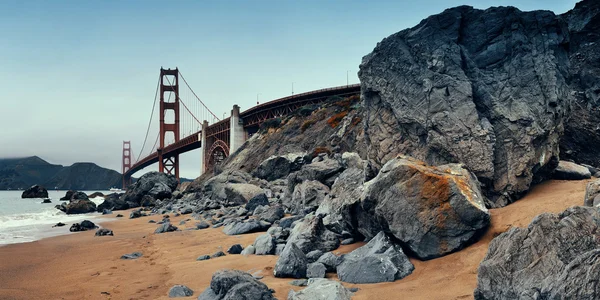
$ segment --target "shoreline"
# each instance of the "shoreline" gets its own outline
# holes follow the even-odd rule
[[[167,299],[168,290],[175,284],[184,284],[194,290],[194,296],[183,299],[195,299],[209,284],[213,273],[220,269],[237,269],[265,276],[261,281],[276,291],[275,297],[285,300],[290,289],[299,290],[303,288],[290,285],[291,278],[275,278],[272,271],[278,257],[273,255],[261,256],[228,255],[204,261],[195,261],[198,256],[227,250],[229,246],[238,243],[245,247],[263,232],[232,236],[222,234],[222,228],[198,230],[185,230],[196,223],[193,219],[183,226],[179,225],[180,220],[191,218],[191,214],[172,218],[172,224],[184,230],[168,233],[153,234],[156,224],[147,222],[152,219],[158,222],[163,216],[157,215],[133,219],[127,217],[130,210],[112,212],[124,214],[124,219],[109,220],[111,215],[98,216],[97,225],[113,230],[116,236],[94,237],[95,230],[47,238],[33,242],[6,245],[0,248],[0,299]],[[490,210],[493,222],[480,240],[462,250],[437,259],[422,261],[411,258],[416,270],[404,279],[389,283],[369,284],[343,284],[348,287],[359,287],[358,291],[352,299],[398,299],[397,295],[412,299],[472,299],[477,280],[477,267],[487,252],[489,242],[497,235],[513,226],[523,227],[528,225],[534,217],[544,212],[558,213],[571,206],[582,205],[586,181],[549,181],[536,186],[522,199],[504,208]],[[143,252],[143,256],[136,260],[121,260],[119,256],[135,251]],[[342,246],[333,252],[346,253],[358,247],[364,243]],[[336,274],[327,274],[328,278],[336,279]]]

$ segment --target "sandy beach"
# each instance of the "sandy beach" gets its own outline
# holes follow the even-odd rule
[[[83,232],[40,240],[35,242],[9,245],[0,248],[0,299],[166,299],[169,288],[176,284],[184,284],[194,290],[194,296],[184,299],[195,299],[209,284],[214,271],[226,268],[237,269],[252,273],[259,272],[263,282],[276,291],[275,297],[285,300],[290,289],[302,289],[288,284],[293,279],[281,279],[273,277],[272,271],[278,256],[255,256],[230,255],[205,261],[195,261],[198,256],[227,250],[229,246],[238,243],[244,246],[251,244],[259,233],[231,236],[222,233],[222,228],[199,230],[186,230],[162,234],[153,234],[157,224],[147,223],[151,219],[158,221],[162,218],[158,215],[136,219],[114,219],[114,214],[100,225],[114,231],[115,236],[95,237],[93,231]],[[360,288],[352,299],[472,299],[477,277],[477,267],[485,255],[490,241],[496,236],[512,226],[524,227],[537,215],[544,212],[557,213],[571,206],[582,204],[587,181],[550,181],[537,186],[524,198],[506,207],[491,210],[492,224],[480,241],[458,252],[437,259],[426,261],[411,259],[416,270],[406,278],[392,283],[370,284],[344,284],[348,286]],[[194,226],[195,220],[191,220],[186,225],[178,226],[180,220],[189,219],[190,215],[172,218],[172,223],[183,229]],[[136,260],[122,260],[119,256],[135,251],[143,252],[143,257]],[[357,243],[352,245],[344,246],[333,252],[346,253],[363,244]],[[331,278],[336,278],[336,274],[327,274]],[[126,216],[129,212],[119,212]]]

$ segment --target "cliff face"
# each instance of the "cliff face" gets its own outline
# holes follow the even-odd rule
[[[498,7],[481,10],[465,6],[450,9],[426,19],[415,27],[398,32],[379,43],[372,52],[363,58],[359,74],[366,114],[365,120],[367,143],[370,147],[369,157],[382,164],[399,154],[407,154],[435,165],[458,162],[466,165],[483,184],[491,205],[503,206],[517,199],[530,188],[532,182],[542,179],[556,166],[559,154],[559,139],[563,131],[563,121],[570,111],[571,93],[569,86],[569,33],[567,23],[561,18],[548,11],[522,12],[514,7]]]
[[[570,87],[574,96],[573,112],[565,123],[565,133],[562,138],[560,146],[561,154],[561,159],[568,159],[595,166],[600,166],[600,48],[600,1],[583,1],[578,3],[574,9],[560,16],[568,23],[571,37],[569,58],[571,78]]]
[[[0,159],[0,190],[11,189],[25,189],[35,184],[44,186],[49,189],[64,189],[91,190],[108,189],[114,186],[120,186],[121,182],[121,175],[116,171],[100,167],[92,163],[77,163],[67,167],[60,165],[53,165],[36,156],[31,157],[10,159]]]

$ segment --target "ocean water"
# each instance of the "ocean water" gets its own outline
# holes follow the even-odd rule
[[[68,215],[54,207],[60,205],[63,201],[58,200],[65,195],[66,191],[48,191],[49,197],[53,202],[49,204],[42,204],[42,199],[21,199],[22,191],[0,191],[0,246],[9,244],[29,242],[48,237],[69,234],[69,228],[72,223],[79,222],[85,219],[92,221],[102,214],[96,213],[73,215]],[[90,199],[98,205],[102,203],[104,199],[100,197]],[[52,228],[52,226],[59,222],[67,224],[66,226]],[[108,191],[99,191],[105,194],[111,193]],[[96,191],[89,191],[85,194],[90,194]]]

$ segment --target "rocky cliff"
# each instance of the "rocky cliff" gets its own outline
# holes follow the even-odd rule
[[[492,206],[503,206],[517,199],[528,190],[532,182],[544,178],[556,165],[559,153],[559,139],[563,131],[563,123],[570,110],[571,92],[569,85],[569,32],[567,24],[562,18],[548,11],[522,12],[514,7],[498,7],[481,10],[465,6],[450,9],[426,19],[415,27],[398,32],[379,43],[371,53],[364,57],[359,72],[365,109],[365,133],[369,147],[369,157],[381,164],[401,153],[416,157],[434,165],[459,162],[465,164],[481,181]]]
[[[31,157],[8,159],[0,159],[0,190],[11,189],[25,189],[35,184],[39,184],[50,189],[56,188],[60,189],[87,190],[93,190],[108,189],[115,186],[120,186],[121,182],[121,175],[116,171],[100,167],[92,163],[76,163],[67,167],[60,165],[53,165],[36,156]]]

